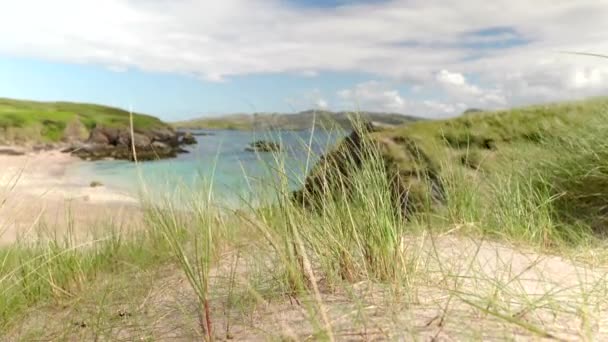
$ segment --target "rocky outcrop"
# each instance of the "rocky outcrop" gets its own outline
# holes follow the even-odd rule
[[[356,178],[355,174],[360,171],[365,164],[380,161],[385,172],[392,196],[392,200],[397,214],[404,218],[408,218],[413,213],[422,209],[430,204],[440,204],[445,202],[445,191],[439,174],[438,168],[433,161],[415,141],[404,136],[385,134],[373,134],[382,128],[378,128],[370,123],[353,132],[341,142],[335,150],[323,156],[307,177],[303,188],[293,193],[293,199],[308,208],[317,209],[323,206],[325,197],[334,193],[349,194],[350,189],[356,188],[352,182]]]
[[[215,134],[216,133],[208,132],[192,132],[190,133],[194,136],[214,136]]]
[[[183,134],[181,138],[181,143],[185,145],[192,145],[197,144],[197,141],[193,134],[189,132],[187,132]]]
[[[1,149],[0,147],[0,155],[15,156],[22,156],[26,154],[26,153],[23,149],[19,148],[12,148],[14,147],[6,148],[2,147]]]
[[[183,145],[193,143],[189,139],[186,143],[178,133],[169,128],[158,128],[147,130],[137,130],[132,133],[128,128],[96,127],[90,132],[89,137],[84,143],[74,144],[63,152],[68,152],[81,158],[87,160],[113,159],[130,160],[152,160],[176,157],[180,153],[188,152],[180,147]]]
[[[282,148],[280,144],[275,142],[262,140],[257,140],[259,141],[251,142],[249,146],[245,148],[246,151],[251,152],[279,152],[283,149]]]

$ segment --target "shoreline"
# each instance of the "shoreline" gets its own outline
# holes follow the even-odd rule
[[[87,162],[56,149],[46,151],[23,151],[23,154],[11,153],[0,155],[0,228],[0,245],[14,242],[37,232],[38,227],[44,226],[52,234],[71,229],[79,236],[91,234],[90,228],[101,225],[95,223],[128,223],[130,227],[139,217],[139,200],[123,192],[104,185],[92,187],[90,183],[96,180],[72,174],[69,169]],[[20,151],[12,147],[1,146],[4,150]]]
[[[22,155],[0,155],[0,164],[5,166],[0,171],[0,194],[8,188],[12,188],[12,192],[29,195],[46,197],[51,199],[70,200],[81,200],[93,203],[121,202],[132,203],[139,203],[136,198],[120,190],[102,184],[92,187],[90,183],[96,181],[93,176],[89,179],[69,173],[69,169],[87,162],[69,154],[54,149],[49,151],[27,152]]]

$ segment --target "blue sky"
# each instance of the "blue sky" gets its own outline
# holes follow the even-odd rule
[[[24,0],[4,4],[0,17],[0,96],[40,100],[64,100],[102,103],[154,114],[168,120],[237,112],[292,112],[312,108],[339,110],[356,109],[398,112],[429,117],[447,117],[457,115],[469,107],[500,108],[524,104],[606,94],[608,87],[608,67],[603,60],[562,55],[558,51],[608,52],[607,33],[608,0],[583,0],[566,4],[542,0],[538,2],[497,0],[490,5],[481,0],[458,1],[386,0],[351,1],[335,0],[227,0],[220,3],[201,0],[108,0],[102,3],[89,0],[58,0],[51,2]]]
[[[134,68],[118,72],[97,65],[60,63],[28,58],[2,57],[0,59],[0,96],[4,97],[39,100],[44,101],[65,100],[101,103],[162,116],[169,119],[174,118],[195,117],[201,114],[274,111],[290,112],[316,106],[314,92],[330,93],[368,79],[363,75],[349,73],[341,74],[325,73],[314,78],[296,75],[280,74],[245,76],[237,76],[222,82],[211,82],[187,75],[141,71]]]

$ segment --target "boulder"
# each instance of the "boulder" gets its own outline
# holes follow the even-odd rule
[[[140,133],[134,132],[131,137],[131,132],[127,131],[122,131],[119,135],[118,141],[117,142],[117,146],[125,146],[131,148],[134,144],[135,148],[145,148],[149,147],[152,143],[152,139],[145,135]]]
[[[100,129],[96,128],[91,131],[91,132],[89,137],[87,141],[94,144],[105,145],[109,145],[111,142],[109,135],[107,135],[105,130]]]
[[[181,139],[181,143],[185,145],[192,145],[197,144],[197,141],[193,134],[189,132],[185,132],[187,133],[184,133]]]
[[[150,145],[155,149],[168,149],[171,147],[165,143],[159,141],[155,141]]]
[[[151,130],[138,130],[132,133],[129,128],[119,128],[97,127],[91,131],[88,140],[84,143],[74,143],[63,151],[67,153],[71,153],[85,160],[101,160],[110,159],[133,160],[137,159],[138,161],[162,159],[176,157],[178,153],[182,153],[186,152],[179,146],[185,142],[180,141],[177,133],[173,130],[169,128],[159,128]],[[135,156],[133,152],[133,146],[135,149]]]
[[[172,147],[176,147],[180,145],[179,135],[172,128],[166,127],[164,128],[157,128],[149,130],[142,132],[144,134],[154,142],[157,141],[165,143]]]
[[[103,186],[103,183],[102,183],[98,181],[93,181],[90,183],[90,187],[95,188],[95,187],[99,187]]]
[[[282,149],[281,145],[275,142],[262,140],[257,140],[259,141],[252,142],[249,146],[245,148],[246,151],[251,152],[280,152]]]
[[[216,134],[209,132],[192,132],[190,133],[194,136],[213,136]]]
[[[295,202],[311,209],[322,209],[325,204],[325,198],[333,193],[338,193],[350,196],[352,189],[356,189],[356,185],[352,183],[356,176],[366,163],[377,163],[379,157],[386,172],[386,181],[391,191],[391,201],[399,217],[406,218],[430,205],[441,205],[445,203],[446,197],[443,181],[439,174],[440,168],[436,163],[417,141],[409,137],[391,133],[375,135],[376,128],[371,125],[365,125],[348,136],[333,150],[323,156],[307,176],[303,187],[293,193],[292,198]]]

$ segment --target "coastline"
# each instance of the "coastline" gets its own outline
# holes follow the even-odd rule
[[[41,151],[20,151],[12,147],[1,147],[6,151],[16,151],[20,152],[0,154],[0,227],[0,244],[7,244],[40,232],[38,228],[43,227],[49,230],[48,233],[53,234],[70,229],[79,236],[102,233],[89,231],[93,227],[108,226],[109,222],[120,223],[120,226],[131,227],[139,220],[138,200],[134,197],[112,188],[103,185],[92,187],[90,183],[96,180],[92,177],[77,176],[67,171],[79,163],[87,163],[75,157],[57,150]]]

